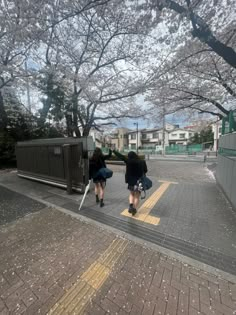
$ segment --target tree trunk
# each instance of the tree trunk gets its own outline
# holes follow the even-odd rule
[[[192,35],[198,38],[202,42],[208,45],[216,54],[220,56],[230,65],[236,69],[236,53],[233,48],[230,47],[216,39],[211,30],[208,24],[203,21],[200,16],[199,16],[192,11],[190,15],[188,10],[183,6],[179,5],[176,1],[170,0],[161,0],[156,4],[161,11],[164,7],[170,9],[174,11],[179,14],[184,14],[186,18],[187,18],[192,22],[194,26],[194,30],[192,31]]]
[[[72,123],[72,119],[71,115],[66,115],[66,120],[67,132],[67,136],[69,137],[73,137],[73,132]]]
[[[53,76],[50,74],[47,81],[46,90],[46,94],[47,98],[43,103],[43,107],[41,111],[40,110],[40,114],[39,123],[41,127],[45,124],[45,123],[47,116],[52,104],[52,97],[51,97],[53,86]]]
[[[40,114],[39,123],[41,127],[45,124],[48,113],[51,107],[52,100],[50,96],[47,96],[47,98],[45,102],[43,103],[43,107],[41,111],[40,110]]]
[[[77,138],[81,138],[81,133],[77,125],[74,129],[75,134]]]
[[[85,127],[87,128],[84,128],[83,132],[83,136],[86,137],[90,136],[89,135],[90,129],[92,128],[89,127]]]
[[[80,138],[81,137],[81,133],[78,126],[78,97],[75,95],[74,94],[73,101],[73,106],[72,110],[73,114],[73,129],[75,133],[76,137]]]
[[[210,30],[205,30],[200,28],[192,31],[193,36],[196,37],[202,42],[206,44],[210,47],[211,47],[214,52],[220,56],[230,65],[235,68],[236,68],[236,52],[230,47],[224,44],[218,40],[216,38],[211,32]]]

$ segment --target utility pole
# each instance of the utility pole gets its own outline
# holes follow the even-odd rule
[[[217,153],[218,149],[218,144],[219,132],[219,128],[218,130],[219,126],[219,120],[217,120],[215,124],[216,128],[215,126],[216,130],[215,128],[215,132],[214,139],[215,137],[214,142],[214,148]]]
[[[138,122],[134,123],[135,126],[136,124],[136,152],[138,155]]]
[[[27,97],[27,103],[29,112],[31,113],[31,107],[30,92],[30,88],[29,83],[28,72],[27,61],[25,61],[25,67],[26,77],[26,81]]]
[[[162,142],[162,155],[165,156],[165,108],[163,104],[163,127]]]

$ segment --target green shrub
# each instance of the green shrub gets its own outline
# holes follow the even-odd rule
[[[15,141],[13,137],[6,131],[0,131],[0,163],[10,160],[15,158]]]

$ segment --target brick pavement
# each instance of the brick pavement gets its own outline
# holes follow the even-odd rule
[[[91,315],[108,314],[131,315],[142,314],[147,315],[170,314],[203,314],[207,315],[214,314],[236,314],[236,283],[223,278],[203,271],[162,254],[157,251],[132,241],[122,238],[126,247],[119,251],[119,258],[113,248],[109,253],[109,258],[104,254],[114,241],[115,243],[119,238],[116,234],[91,223],[86,223],[52,209],[46,208],[38,212],[30,215],[15,222],[2,226],[0,230],[0,314],[47,314],[74,287],[78,288],[77,284],[86,278],[89,271],[95,262],[113,262],[106,268],[105,273],[91,273],[93,279],[102,276],[104,280],[96,288],[91,296],[84,305],[79,305],[82,310],[79,314]],[[83,301],[86,296],[82,291],[78,291]],[[66,309],[60,314],[67,314]],[[86,283],[92,286],[90,280]]]
[[[45,207],[42,203],[38,202],[23,195],[12,191],[2,186],[1,185],[0,192],[0,225],[8,223],[26,215],[30,213],[39,211],[40,210]]]

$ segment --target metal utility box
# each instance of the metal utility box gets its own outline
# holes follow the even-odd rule
[[[88,182],[89,170],[89,163],[88,159],[94,149],[94,145],[92,137],[85,137],[83,138],[66,138],[46,139],[18,142],[16,146],[16,151],[18,176],[39,181],[61,187],[67,188],[69,194],[73,189],[83,193]]]

